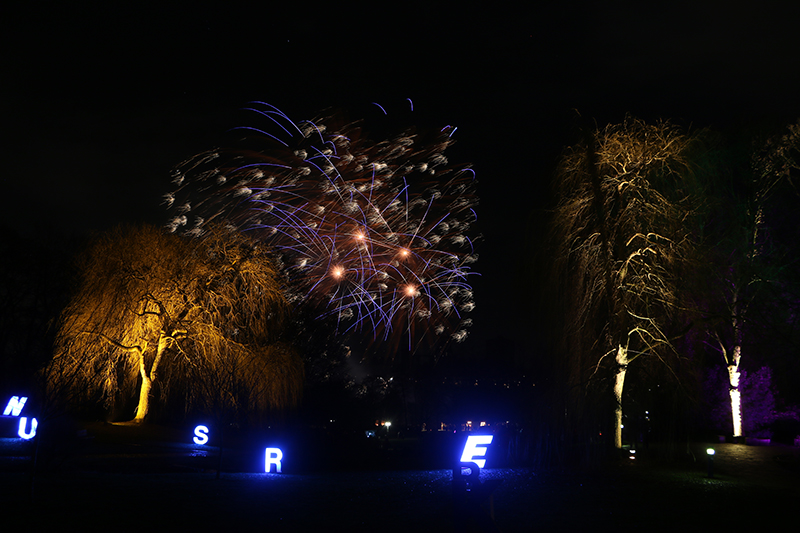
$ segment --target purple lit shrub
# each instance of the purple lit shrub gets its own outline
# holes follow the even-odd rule
[[[775,396],[773,392],[772,373],[770,367],[764,367],[753,373],[742,372],[741,384],[742,396],[742,417],[743,431],[746,436],[757,438],[768,439],[772,437],[772,424],[775,419],[776,411]]]

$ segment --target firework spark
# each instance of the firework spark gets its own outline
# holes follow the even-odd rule
[[[273,106],[255,101],[248,110],[261,116],[268,126],[236,128],[247,134],[234,148],[201,153],[178,166],[173,181],[177,189],[164,197],[172,214],[170,230],[190,235],[201,235],[208,223],[223,221],[260,239],[278,252],[288,275],[304,300],[323,305],[324,313],[336,315],[343,330],[366,329],[385,339],[397,332],[408,333],[409,344],[428,333],[445,334],[457,341],[464,340],[470,320],[463,316],[475,306],[468,277],[474,274],[469,265],[478,259],[468,233],[476,217],[474,208],[477,203],[474,171],[467,166],[449,166],[444,150],[452,143],[453,128],[448,126],[427,141],[411,131],[378,143],[363,138],[358,122],[347,124],[335,117],[295,123]]]

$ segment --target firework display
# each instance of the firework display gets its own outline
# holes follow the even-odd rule
[[[377,340],[401,333],[407,336],[409,344],[430,333],[463,341],[471,321],[465,315],[475,306],[469,279],[477,257],[469,231],[476,218],[475,173],[467,166],[450,166],[444,152],[452,142],[453,128],[448,126],[426,139],[410,130],[389,140],[374,142],[364,137],[359,123],[349,123],[336,116],[295,123],[275,107],[257,101],[248,108],[266,126],[235,128],[245,135],[231,147],[201,153],[177,166],[173,179],[176,189],[164,198],[171,212],[170,231],[200,237],[209,223],[224,222],[274,248],[298,298],[320,306],[323,315],[336,315],[341,330],[369,330]]]

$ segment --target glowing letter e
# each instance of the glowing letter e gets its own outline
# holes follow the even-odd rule
[[[481,457],[485,456],[487,450],[485,446],[491,443],[494,435],[473,435],[468,437],[461,457],[461,462],[473,462],[483,469],[486,461],[485,459],[475,459],[475,457]]]
[[[271,469],[271,465],[275,465],[277,473],[281,473],[281,461],[283,456],[282,451],[278,448],[266,448],[265,455],[265,472],[269,473]]]

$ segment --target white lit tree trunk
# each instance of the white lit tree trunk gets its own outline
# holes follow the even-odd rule
[[[744,312],[740,305],[739,298],[739,294],[736,289],[733,294],[734,312],[733,324],[734,343],[732,356],[728,357],[724,350],[722,355],[726,356],[726,362],[729,378],[729,390],[731,406],[733,437],[742,437],[742,429],[741,394],[739,387],[739,377],[740,379],[739,367],[741,356],[742,332],[742,322],[740,314]]]
[[[717,339],[728,373],[728,379],[733,437],[742,437],[742,416],[740,382],[740,377],[739,366],[741,358],[741,349],[742,339],[741,322],[737,314],[733,320],[734,345],[731,356],[729,355],[724,343],[717,333]],[[734,291],[733,299],[735,310],[738,302],[738,292]]]
[[[739,380],[740,374],[738,370],[741,352],[741,347],[737,345],[734,349],[733,357],[729,363],[728,368],[730,391],[731,410],[733,425],[733,437],[742,437],[741,394],[739,388]]]
[[[625,377],[627,369],[627,365],[629,361],[627,348],[620,345],[617,350],[616,361],[617,367],[614,386],[614,392],[616,404],[615,409],[615,447],[619,449],[622,448],[622,397]]]

